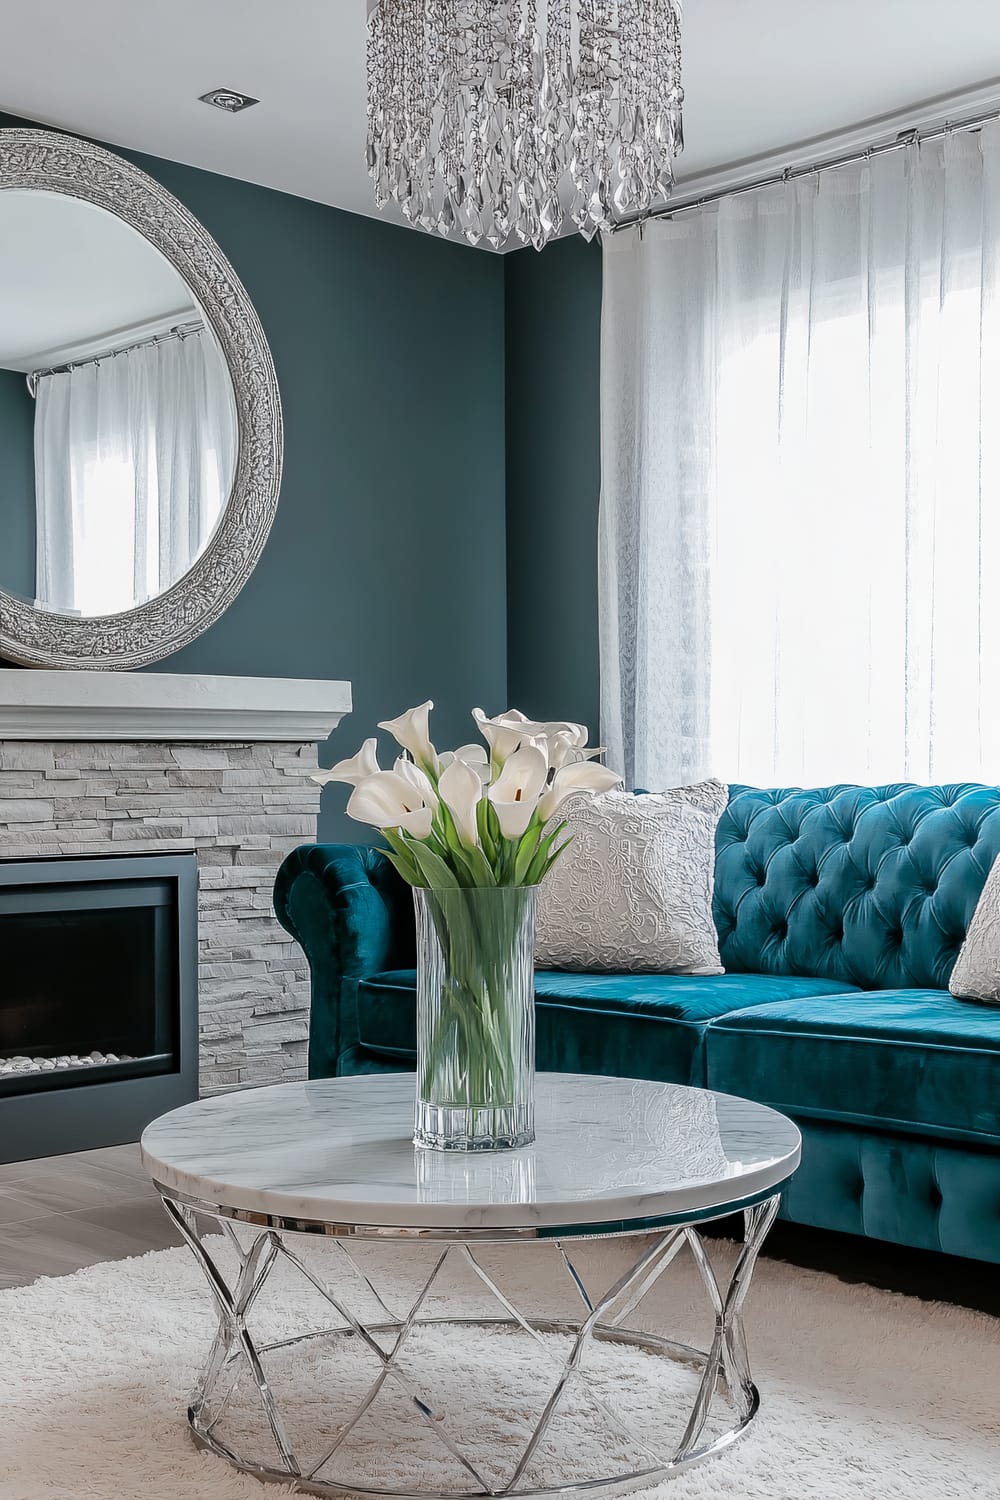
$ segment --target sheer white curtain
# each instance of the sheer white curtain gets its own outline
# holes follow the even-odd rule
[[[236,443],[235,411],[228,371],[215,342],[204,331],[132,349],[38,380],[35,420],[36,526],[36,598],[44,608],[87,615],[115,613],[156,595],[184,575],[210,538],[231,489]]]
[[[601,640],[603,737],[630,784],[657,787],[711,775],[763,785],[1000,779],[1000,126],[991,126],[743,196],[606,240],[602,366]]]

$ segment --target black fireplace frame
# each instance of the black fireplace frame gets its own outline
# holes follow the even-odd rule
[[[173,988],[171,1007],[175,1021],[175,1055],[155,1059],[157,1072],[143,1059],[124,1076],[121,1065],[108,1064],[78,1072],[45,1075],[0,1096],[0,1162],[18,1161],[135,1141],[153,1118],[198,1097],[198,865],[195,851],[165,854],[49,856],[0,860],[0,893],[33,886],[95,885],[92,907],[101,905],[99,886],[111,882],[136,883],[140,891],[143,881],[167,882],[174,887],[171,909],[177,916],[170,936]]]

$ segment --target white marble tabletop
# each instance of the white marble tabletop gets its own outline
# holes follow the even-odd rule
[[[540,1074],[536,1083],[536,1143],[522,1150],[491,1153],[441,1153],[412,1145],[415,1074],[405,1073],[291,1083],[216,1096],[180,1108],[151,1123],[142,1136],[142,1161],[153,1179],[167,1191],[210,1205],[280,1218],[348,1226],[379,1226],[429,1231],[540,1231],[697,1215],[775,1189],[797,1168],[800,1136],[793,1122],[768,1107],[710,1091],[648,1081],[567,1074]]]

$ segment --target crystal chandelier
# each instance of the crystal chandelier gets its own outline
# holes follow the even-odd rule
[[[609,228],[617,217],[645,211],[672,191],[674,157],[681,151],[680,0],[369,0],[367,75],[368,107],[368,165],[379,208],[394,199],[410,222],[423,228],[500,248],[513,238],[539,249],[559,233],[565,219],[560,190],[566,180],[572,187],[571,217],[586,238]]]

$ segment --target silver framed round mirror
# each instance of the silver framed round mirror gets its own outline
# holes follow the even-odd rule
[[[163,660],[200,635],[229,608],[260,557],[274,518],[282,468],[282,415],[273,359],[253,304],[233,268],[210,234],[172,194],[130,162],[89,142],[50,131],[0,128],[0,451],[7,471],[0,529],[0,658],[34,667],[132,669]]]

